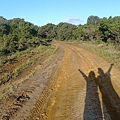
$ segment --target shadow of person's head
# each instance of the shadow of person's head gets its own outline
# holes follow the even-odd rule
[[[91,78],[95,78],[95,74],[94,71],[90,71],[89,76],[87,77]]]
[[[104,71],[100,68],[98,68],[98,72],[100,75],[104,74]]]

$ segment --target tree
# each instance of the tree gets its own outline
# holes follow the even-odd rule
[[[100,19],[98,16],[94,16],[93,15],[89,16],[87,20],[87,24],[93,24],[97,25],[99,23]]]
[[[29,47],[34,47],[41,44],[44,45],[46,45],[46,42],[44,41],[40,42],[40,40],[37,36],[38,32],[38,26],[36,26],[33,24],[29,22],[24,21],[24,19],[16,18],[9,20],[6,19],[2,17],[0,17],[0,54],[7,54],[15,52],[19,50],[19,51],[27,49]]]
[[[60,23],[53,29],[56,30],[56,38],[60,40],[69,40],[73,38],[73,34],[75,29],[76,31],[77,27],[78,26],[67,23],[64,23],[62,22]]]
[[[52,32],[55,25],[51,23],[48,23],[47,25],[40,27],[39,26],[38,32],[38,36],[41,38],[48,38],[48,39],[52,38]]]

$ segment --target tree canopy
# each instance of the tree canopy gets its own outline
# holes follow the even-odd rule
[[[87,24],[95,24],[95,25],[99,23],[100,19],[98,16],[94,16],[93,15],[89,16],[87,20]]]
[[[19,18],[16,18],[9,20],[1,16],[0,19],[0,54],[7,54],[18,51],[24,50],[30,47],[34,47],[41,44],[46,45],[45,39],[49,39],[62,40],[62,41],[67,40],[83,40],[87,41],[94,40],[100,40],[106,42],[110,42],[120,44],[120,16],[116,16],[114,17],[110,16],[109,18],[104,17],[102,18],[97,17],[99,16],[94,16],[92,15],[88,17],[87,22],[86,24],[82,25],[78,25],[78,26],[71,24],[63,22],[62,22],[57,25],[50,23],[40,27],[29,22],[27,22],[23,19]]]
[[[44,42],[41,42],[42,40],[38,38],[37,33],[38,35],[38,29],[39,27],[29,22],[24,21],[24,19],[16,18],[9,20],[6,19],[2,17],[0,17],[0,54],[7,54],[18,51],[24,50],[30,47],[37,46],[35,45],[39,45]]]

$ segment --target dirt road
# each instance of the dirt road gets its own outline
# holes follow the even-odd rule
[[[36,119],[44,120],[42,119],[51,120],[97,120],[95,119],[100,120],[106,119],[105,120],[115,119],[120,117],[120,97],[119,99],[120,93],[120,71],[116,69],[101,58],[86,50],[78,46],[64,43],[60,42],[56,42],[55,44],[61,47],[65,51],[64,56],[57,70],[51,80],[48,86],[43,93],[43,94],[38,101],[35,108],[32,112],[32,115],[28,118],[31,119],[38,120]]]
[[[111,119],[115,120],[120,119],[120,71],[114,68],[114,66],[109,64],[100,57],[82,48],[78,45],[76,45],[60,42],[55,42],[54,44],[60,47],[64,51],[64,55],[57,59],[56,60],[56,64],[48,64],[45,68],[44,73],[39,71],[35,74],[34,78],[34,82],[30,82],[29,88],[31,85],[31,92],[33,88],[34,90],[34,97],[32,92],[29,94],[31,102],[27,102],[30,103],[26,105],[26,107],[23,106],[21,111],[18,111],[15,116],[9,119],[14,120],[21,120],[25,119],[34,120],[111,120]],[[41,84],[41,81],[44,81],[45,79],[49,79],[49,81]],[[35,100],[31,98],[36,97],[37,102],[35,103]],[[41,85],[45,86],[43,91],[39,88],[44,87]],[[49,72],[52,68],[55,72]],[[55,68],[51,67],[53,66],[58,66]],[[30,116],[27,119],[26,116]],[[44,77],[39,77],[44,75]],[[52,73],[52,78],[50,77]],[[59,62],[57,62],[59,58]],[[35,90],[36,86],[37,90]],[[33,105],[31,104],[35,104],[35,106]],[[30,109],[32,109],[31,111],[30,113]]]

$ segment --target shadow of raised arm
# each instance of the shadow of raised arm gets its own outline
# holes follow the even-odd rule
[[[110,73],[114,64],[111,64],[110,67],[106,73],[109,77],[110,75]]]
[[[83,73],[79,68],[78,70],[86,80],[87,76],[86,77],[85,73]]]

